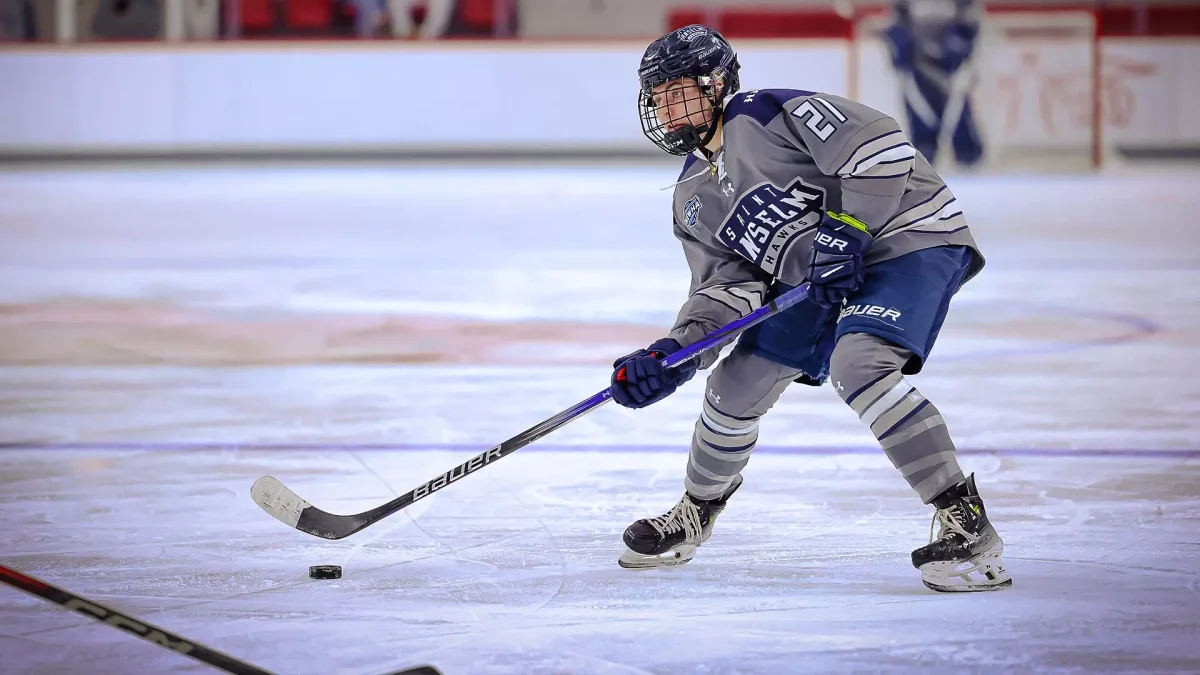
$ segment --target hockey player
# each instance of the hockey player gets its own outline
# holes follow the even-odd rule
[[[963,474],[940,412],[904,377],[922,370],[955,292],[985,264],[951,191],[905,138],[894,119],[861,104],[832,95],[782,89],[739,92],[739,67],[734,50],[720,34],[702,25],[688,25],[652,42],[641,61],[639,105],[644,134],[664,151],[686,157],[674,194],[674,228],[692,272],[690,292],[669,335],[613,363],[612,399],[631,409],[655,404],[719,357],[713,354],[665,372],[658,360],[807,280],[811,283],[810,299],[745,332],[709,376],[690,451],[683,498],[664,515],[635,521],[625,532],[621,566],[635,568],[686,563],[711,533],[714,521],[741,484],[741,474],[757,441],[759,421],[791,382],[819,386],[827,380],[879,440],[886,454],[923,501],[934,506],[940,534],[911,555],[926,585],[940,591],[991,590],[1012,584],[1000,558],[1004,545],[988,519],[973,478]]]
[[[882,34],[890,47],[892,63],[900,78],[910,137],[914,145],[931,164],[935,164],[941,144],[950,143],[956,162],[968,167],[979,162],[983,155],[983,147],[969,99],[973,73],[968,63],[975,48],[980,27],[981,0],[896,0],[893,10],[894,23]]]

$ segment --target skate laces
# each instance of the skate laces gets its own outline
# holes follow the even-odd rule
[[[672,509],[663,515],[647,519],[648,523],[663,537],[683,529],[685,537],[684,543],[699,544],[702,527],[697,506],[685,495]]]
[[[958,502],[945,509],[936,510],[931,524],[930,537],[931,542],[940,539],[946,539],[955,534],[962,536],[970,544],[974,544],[980,537],[969,532],[962,526],[963,510],[962,503]],[[942,528],[935,540],[934,529],[940,521]]]

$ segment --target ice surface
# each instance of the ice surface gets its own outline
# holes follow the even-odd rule
[[[767,417],[744,486],[693,563],[675,569],[637,572],[617,568],[621,530],[634,519],[662,512],[677,500],[703,377],[649,410],[602,409],[344,542],[326,542],[288,529],[259,510],[247,495],[254,478],[269,473],[326,510],[349,513],[386,501],[602,388],[610,359],[644,344],[669,324],[686,291],[687,271],[668,225],[670,167],[442,166],[9,172],[0,175],[0,535],[0,561],[278,673],[380,673],[427,661],[450,673],[724,673],[966,671],[989,672],[1195,672],[1200,669],[1200,368],[1194,355],[1200,342],[1200,172],[1166,169],[1095,176],[969,176],[952,180],[989,264],[955,301],[930,365],[912,381],[942,410],[1007,544],[1012,590],[953,597],[926,591],[906,558],[928,538],[930,509],[920,504],[849,409],[830,390],[794,387]],[[207,673],[207,668],[9,589],[0,588],[0,673]],[[310,581],[308,565],[343,564],[342,581]]]

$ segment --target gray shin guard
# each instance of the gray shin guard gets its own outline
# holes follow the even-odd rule
[[[686,492],[699,499],[715,499],[724,493],[747,463],[758,437],[758,419],[765,414],[799,372],[745,351],[736,349],[718,364],[708,379],[701,413],[695,427],[685,481]]]
[[[946,489],[965,479],[957,461],[955,448],[942,417],[934,405],[904,378],[900,369],[911,355],[909,351],[870,334],[850,333],[839,340],[831,359],[831,379],[838,393],[870,428],[891,461],[926,504]]]

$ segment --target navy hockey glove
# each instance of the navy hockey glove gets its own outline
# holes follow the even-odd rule
[[[865,274],[863,256],[873,240],[865,224],[849,215],[827,212],[816,232],[806,278],[811,283],[810,296],[820,307],[829,308],[840,304],[861,285]]]
[[[954,24],[946,28],[941,37],[940,44],[941,57],[939,61],[940,66],[945,73],[955,73],[971,55],[978,30],[967,24]]]
[[[694,359],[674,368],[664,369],[659,360],[683,348],[674,338],[664,338],[654,342],[646,349],[639,350],[616,360],[610,388],[613,400],[622,406],[635,409],[648,406],[670,395],[682,384],[691,379],[698,369],[698,360]]]

